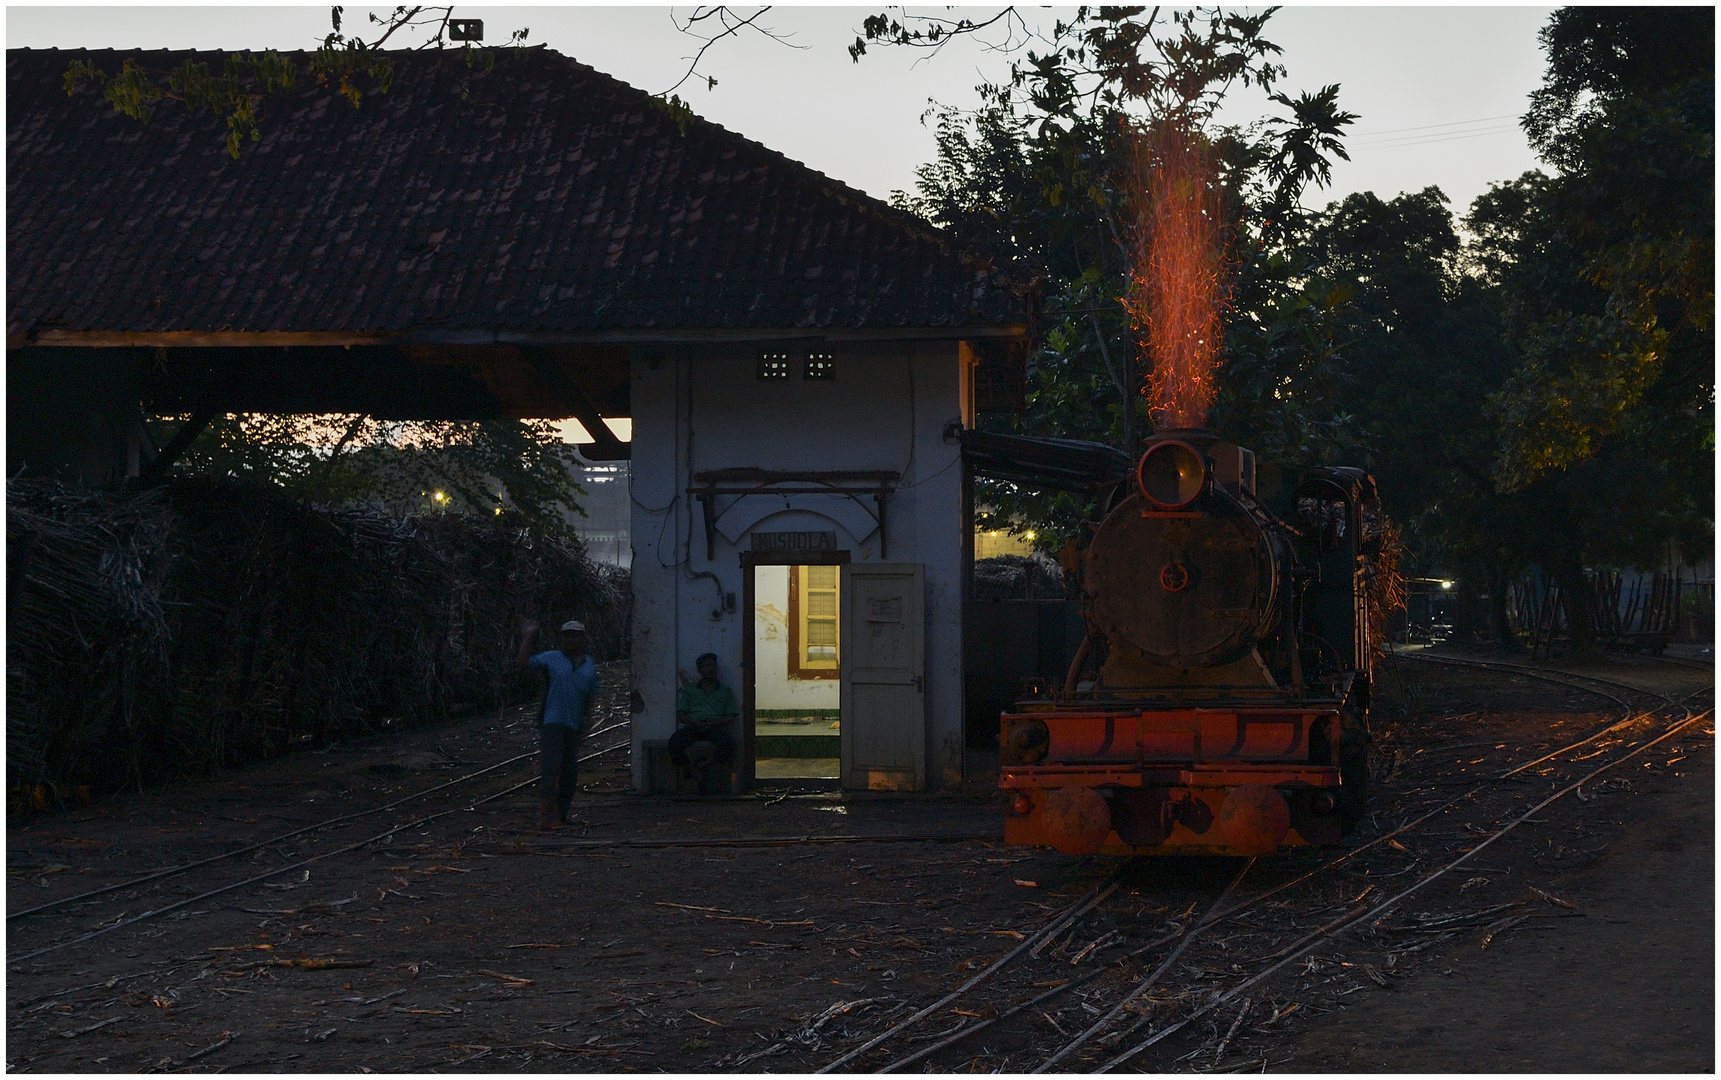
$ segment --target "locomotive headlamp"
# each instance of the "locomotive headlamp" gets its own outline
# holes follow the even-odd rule
[[[1180,509],[1193,503],[1203,490],[1207,477],[1206,461],[1194,448],[1184,442],[1167,440],[1153,445],[1144,453],[1137,467],[1138,486],[1144,496],[1163,511]]]
[[[1006,765],[1031,765],[1043,760],[1047,755],[1049,744],[1049,730],[1044,721],[1036,717],[1010,717],[1005,719],[1000,741],[1000,763]]]

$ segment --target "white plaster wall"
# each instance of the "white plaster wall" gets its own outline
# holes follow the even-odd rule
[[[672,353],[642,348],[633,354],[630,390],[635,434],[630,463],[633,610],[631,664],[637,711],[633,719],[632,785],[637,792],[648,789],[647,761],[641,745],[646,739],[666,739],[673,733],[681,582],[676,564],[685,532],[686,500],[679,494],[683,428],[678,421],[682,370]]]
[[[759,709],[835,709],[840,707],[840,683],[834,679],[789,679],[788,674],[789,635],[787,626],[789,565],[755,567],[755,707]]]
[[[960,447],[941,436],[947,423],[960,417],[958,344],[951,341],[873,345],[825,344],[838,364],[834,382],[756,381],[756,347],[636,348],[633,367],[634,676],[645,707],[634,718],[634,783],[645,789],[643,739],[667,739],[674,729],[673,705],[677,676],[691,676],[694,657],[707,650],[718,654],[722,679],[739,687],[742,634],[749,632],[750,612],[713,614],[724,592],[743,596],[739,555],[748,545],[747,531],[833,530],[853,562],[918,562],[925,565],[927,776],[930,788],[960,780],[962,745]],[[888,552],[876,530],[862,537],[801,503],[757,521],[733,543],[720,535],[710,560],[697,505],[684,494],[693,472],[728,467],[805,470],[895,470],[903,474],[887,512]]]

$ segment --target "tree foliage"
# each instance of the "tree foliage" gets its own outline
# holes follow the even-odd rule
[[[1410,572],[1457,577],[1471,593],[1492,588],[1497,623],[1504,623],[1503,580],[1535,565],[1563,584],[1581,647],[1588,618],[1586,566],[1658,566],[1671,539],[1691,558],[1713,544],[1713,10],[1562,8],[1541,35],[1550,66],[1523,124],[1550,169],[1495,185],[1458,220],[1437,187],[1387,198],[1359,192],[1314,215],[1299,208],[1306,191],[1325,182],[1351,116],[1339,110],[1336,86],[1294,99],[1278,93],[1277,49],[1262,38],[1268,22],[1187,13],[1160,34],[1152,16],[1135,9],[1083,9],[1051,50],[1030,53],[973,113],[933,110],[938,157],[918,172],[918,192],[897,201],[1009,259],[1044,270],[1044,308],[1022,413],[995,420],[1011,432],[1124,443],[1131,372],[1143,366],[1121,314],[1126,224],[1139,197],[1121,163],[1133,130],[1181,106],[1207,115],[1234,80],[1262,88],[1284,112],[1241,129],[1207,129],[1226,194],[1233,263],[1225,353],[1209,427],[1277,461],[1361,464],[1375,473],[1411,548]],[[987,526],[1035,530],[1043,546],[1056,546],[1097,508],[1079,497],[986,483]],[[931,48],[1005,20],[922,20],[869,18],[864,42]]]
[[[1043,50],[1023,44],[1006,80],[980,86],[982,105],[971,113],[943,107],[929,113],[937,142],[937,157],[917,171],[917,194],[896,193],[896,202],[1009,262],[1027,263],[1044,275],[1044,306],[1038,346],[1029,360],[1027,409],[1003,422],[1014,432],[1129,445],[1146,425],[1140,374],[1148,367],[1123,305],[1132,261],[1132,224],[1147,216],[1138,158],[1145,135],[1172,125],[1200,141],[1213,162],[1225,226],[1231,311],[1221,389],[1210,427],[1298,461],[1321,458],[1350,421],[1333,410],[1335,315],[1345,296],[1310,271],[1289,241],[1302,225],[1302,193],[1329,180],[1332,157],[1343,157],[1342,133],[1355,117],[1339,108],[1337,86],[1294,98],[1274,91],[1285,70],[1274,59],[1282,50],[1264,36],[1272,10],[1253,16],[1209,8],[1163,14],[1140,7],[1082,8],[1067,22],[1058,20]],[[1097,510],[1091,499],[982,481],[987,527],[1033,528],[1042,546],[1056,546]],[[853,54],[861,56],[867,43],[934,48],[955,34],[975,32],[1000,20],[909,20],[882,15],[868,19]],[[1212,119],[1225,94],[1241,86],[1265,91],[1284,111],[1246,127],[1221,127]]]
[[[1350,195],[1314,220],[1301,247],[1308,265],[1345,298],[1334,315],[1342,338],[1330,363],[1335,372],[1328,390],[1356,438],[1334,446],[1339,461],[1365,466],[1376,476],[1413,556],[1413,571],[1500,564],[1505,558],[1491,469],[1496,444],[1486,395],[1499,387],[1511,367],[1487,288],[1472,273],[1444,192],[1431,187],[1384,201],[1368,191]]]
[[[372,504],[398,515],[445,511],[511,516],[542,534],[568,534],[565,512],[581,513],[576,497],[583,493],[568,469],[578,459],[550,423],[543,421],[380,421],[363,414],[337,415],[230,414],[214,418],[174,465],[179,474],[244,480],[280,488],[306,502],[329,504]],[[158,443],[166,442],[183,418],[153,417],[149,422]]]
[[[1496,473],[1503,490],[1518,490],[1552,472],[1573,467],[1618,442],[1666,459],[1655,447],[1699,449],[1713,423],[1714,93],[1712,8],[1568,8],[1557,11],[1541,36],[1550,61],[1546,83],[1534,96],[1524,127],[1558,176],[1527,179],[1520,190],[1482,208],[1522,363],[1496,398],[1504,435]]]

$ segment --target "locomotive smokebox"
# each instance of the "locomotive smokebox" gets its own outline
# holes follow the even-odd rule
[[[1208,471],[1205,458],[1196,447],[1181,439],[1165,438],[1148,447],[1137,463],[1136,474],[1138,489],[1158,509],[1164,511],[1182,510],[1196,501],[1204,492],[1208,479]]]
[[[1149,440],[1135,468],[1136,491],[1119,503],[1104,520],[1089,547],[1083,580],[1096,626],[1115,650],[1120,648],[1145,664],[1181,669],[1211,667],[1240,660],[1273,630],[1280,616],[1279,601],[1289,574],[1289,550],[1254,497],[1254,454],[1199,429],[1163,431]]]

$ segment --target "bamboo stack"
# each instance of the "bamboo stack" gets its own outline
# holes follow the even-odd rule
[[[244,764],[293,749],[383,732],[495,706],[526,691],[511,663],[522,616],[550,624],[573,616],[586,620],[599,660],[625,656],[630,605],[627,573],[590,562],[574,541],[537,536],[496,520],[447,514],[398,519],[372,509],[307,506],[267,489],[203,480],[181,480],[150,491],[82,492],[42,480],[8,484],[8,787],[14,795],[51,803],[82,786],[97,793]]]
[[[1592,597],[1588,617],[1593,620],[1598,640],[1607,646],[1635,651],[1643,647],[1658,651],[1679,631],[1679,619],[1685,602],[1684,584],[1677,572],[1657,572],[1647,578],[1640,576],[1628,587],[1620,570],[1600,570],[1589,573]],[[1517,630],[1529,639],[1532,658],[1546,654],[1555,640],[1568,632],[1565,606],[1560,587],[1548,580],[1525,577],[1510,587],[1508,608]]]

